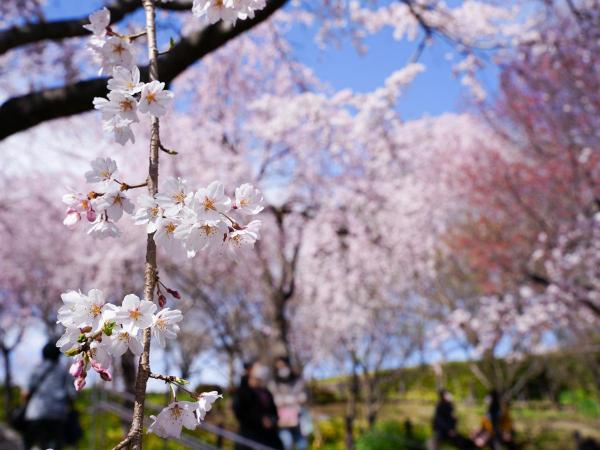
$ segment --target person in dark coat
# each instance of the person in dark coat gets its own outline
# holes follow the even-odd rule
[[[43,360],[34,370],[29,381],[27,398],[29,397],[25,415],[27,426],[24,435],[24,449],[30,449],[36,445],[44,449],[50,448],[60,450],[66,443],[66,430],[69,405],[74,394],[74,389],[69,375],[66,369],[60,364],[59,359],[61,354],[54,342],[49,342],[44,347],[42,352]]]
[[[461,435],[457,431],[457,420],[454,414],[454,407],[451,394],[442,388],[438,393],[439,397],[438,402],[436,406],[432,424],[434,433],[433,448],[437,448],[442,443],[448,444],[462,450],[475,448],[471,440]]]
[[[439,399],[435,409],[433,420],[433,429],[437,442],[444,442],[456,436],[456,427],[457,421],[454,415],[454,407],[452,403],[450,394],[446,390],[442,389],[438,392]]]
[[[240,424],[240,435],[244,437],[277,450],[282,450],[283,446],[279,438],[278,419],[277,409],[272,394],[266,387],[269,376],[269,371],[267,367],[257,362],[249,369],[246,383],[242,383],[236,393],[234,401],[234,413]],[[236,445],[236,450],[248,450],[248,446]]]

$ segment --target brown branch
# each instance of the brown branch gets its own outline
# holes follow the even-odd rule
[[[0,106],[0,140],[48,120],[79,114],[93,108],[92,101],[94,97],[106,96],[107,78],[93,78],[57,88],[45,89],[9,99]],[[231,40],[266,20],[275,12],[286,4],[288,0],[271,0],[263,10],[257,12],[254,18],[238,22],[233,28],[220,22],[181,39],[167,54],[160,58],[160,80],[168,84],[195,62],[224,45]],[[148,66],[140,68],[143,78],[148,79]]]
[[[66,38],[79,37],[89,34],[89,31],[83,28],[83,25],[90,23],[87,16],[81,18],[46,22],[28,23],[21,25],[16,25],[10,28],[0,31],[0,55],[1,55],[13,49],[26,45],[43,41],[58,41]],[[140,2],[137,0],[121,0],[106,8],[110,11],[112,24],[119,22],[125,17],[140,8]],[[189,1],[175,1],[171,2],[161,2],[157,5],[163,9],[178,11],[191,10],[192,3]]]

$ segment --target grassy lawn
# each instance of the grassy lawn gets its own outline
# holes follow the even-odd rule
[[[573,432],[578,431],[583,435],[600,440],[600,416],[596,408],[569,404],[558,407],[551,402],[514,402],[511,413],[517,433],[517,439],[523,450],[575,450]],[[421,397],[413,394],[388,400],[381,409],[376,430],[369,432],[365,421],[360,417],[356,425],[357,450],[414,449],[423,448],[425,442],[431,435],[430,423],[435,403],[429,395]],[[120,421],[114,414],[94,409],[91,404],[92,393],[88,390],[80,396],[77,403],[82,415],[82,424],[86,434],[78,447],[84,449],[99,449],[110,448],[122,438],[124,430]],[[311,448],[322,450],[343,450],[343,419],[345,404],[339,402],[315,406],[311,410],[315,428]],[[456,408],[460,432],[467,435],[477,428],[484,413],[483,405],[456,401]],[[237,426],[230,408],[230,398],[223,402],[218,402],[207,418],[210,422],[235,431]],[[153,435],[145,435],[146,448],[153,450],[181,449],[181,445],[161,439]],[[160,394],[150,394],[148,400],[149,407],[159,407],[164,404],[164,396]],[[215,437],[201,431],[196,431],[191,434],[213,445],[217,443]],[[412,428],[412,439],[406,439],[405,421],[410,421]],[[225,442],[224,449],[233,449],[233,444]]]

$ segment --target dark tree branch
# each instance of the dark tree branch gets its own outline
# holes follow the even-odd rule
[[[0,140],[48,120],[70,116],[93,109],[92,101],[94,97],[102,97],[106,95],[107,78],[95,78],[81,81],[61,87],[45,89],[9,99],[0,106]],[[276,11],[286,4],[288,0],[271,0],[263,10],[259,11],[253,19],[238,21],[235,27],[227,26],[220,22],[181,39],[169,52],[161,57],[159,79],[169,84],[180,74],[201,58],[224,45],[234,38],[266,20]],[[140,68],[143,77],[148,78],[148,66]]]
[[[28,23],[21,25],[16,25],[10,28],[0,31],[0,55],[18,47],[42,41],[54,41],[74,37],[84,36],[90,32],[82,27],[89,22],[88,16],[77,19],[63,20],[47,22]],[[117,23],[127,15],[141,8],[141,4],[139,0],[120,0],[108,7],[111,14],[111,23]],[[157,6],[163,9],[178,11],[191,10],[192,2],[187,0],[183,1],[160,2]]]

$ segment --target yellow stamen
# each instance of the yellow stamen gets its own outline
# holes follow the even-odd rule
[[[133,105],[131,101],[127,99],[123,99],[119,104],[122,111],[129,111],[133,109]]]
[[[205,211],[212,210],[214,210],[215,209],[214,202],[213,200],[207,197],[204,198],[203,204]]]
[[[176,225],[171,222],[165,226],[165,231],[168,233],[173,233],[176,229]]]
[[[141,316],[142,314],[138,309],[134,309],[129,311],[129,317],[134,320],[138,320]]]
[[[90,311],[93,317],[96,317],[101,314],[102,310],[102,307],[98,305],[94,304],[91,305]]]
[[[149,92],[151,93],[147,93],[146,98],[147,103],[152,103],[156,101],[156,93],[155,93]]]
[[[184,192],[180,191],[175,194],[174,194],[173,198],[175,202],[175,203],[180,204],[184,203],[186,197]]]

